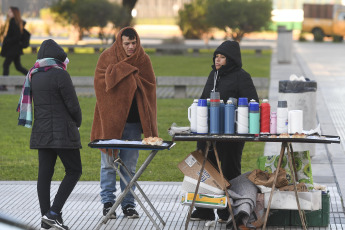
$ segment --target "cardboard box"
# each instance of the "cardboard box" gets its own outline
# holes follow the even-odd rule
[[[206,194],[225,195],[225,191],[221,189],[214,187],[202,182],[200,182],[198,193],[205,194]],[[187,176],[184,176],[184,179],[181,186],[181,191],[186,192],[195,192],[196,187],[197,183],[197,180]]]
[[[201,194],[199,194],[201,193],[198,193],[195,199],[195,207],[200,207],[216,209],[223,209],[227,207],[227,197],[224,195]],[[188,193],[188,192],[182,195],[181,203],[184,205],[189,205],[189,207],[192,203],[194,195],[194,193]]]
[[[321,210],[311,211],[305,211],[306,221],[307,226],[310,227],[326,227],[329,225],[330,221],[330,197],[329,193],[322,193],[322,208]],[[291,210],[291,225],[294,226],[302,226],[300,219],[300,217],[298,211],[293,210],[292,212]]]
[[[328,227],[330,222],[329,217],[330,219],[330,198],[329,193],[322,193],[322,209],[313,211],[305,211],[306,223],[307,227]],[[283,210],[271,209],[270,214],[267,221],[267,226],[302,226],[301,223],[299,214],[298,210]]]
[[[270,209],[279,209],[294,210],[298,210],[298,208],[294,191],[275,191],[272,198],[271,205]],[[322,208],[321,197],[321,192],[319,189],[318,191],[304,192],[298,192],[299,201],[301,209],[304,210],[318,210]],[[268,203],[270,195],[270,193],[265,193],[265,208],[267,208]]]
[[[199,175],[202,165],[204,158],[203,153],[200,151],[194,151],[186,157],[183,161],[178,164],[178,167],[184,175],[189,177],[197,181],[199,177]],[[202,173],[201,182],[218,189],[223,191],[224,180],[221,176],[220,174],[211,163],[207,160],[206,161],[204,170]],[[226,187],[230,186],[230,185],[227,180],[226,183]]]

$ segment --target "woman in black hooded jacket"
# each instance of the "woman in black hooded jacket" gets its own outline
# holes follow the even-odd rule
[[[82,121],[82,114],[79,102],[70,76],[67,70],[67,66],[68,60],[67,55],[61,47],[53,39],[47,39],[41,44],[34,67],[30,71],[29,76],[31,76],[31,89],[34,107],[34,121],[31,134],[30,145],[30,149],[38,149],[39,167],[38,173],[37,190],[42,217],[41,229],[49,229],[52,227],[64,230],[69,228],[63,223],[61,210],[79,180],[82,173],[82,166],[80,152],[81,144],[79,131]],[[50,202],[51,184],[57,157],[59,157],[65,169],[65,175],[61,183],[52,203]]]
[[[213,91],[220,93],[220,99],[226,102],[231,97],[236,98],[245,97],[249,100],[254,99],[257,103],[259,101],[256,89],[249,73],[242,69],[242,64],[240,48],[238,42],[232,41],[225,41],[214,52],[212,69],[200,98],[205,99],[210,98],[210,93]],[[242,152],[245,142],[216,142],[217,150],[221,164],[221,168],[224,176],[228,181],[240,175],[241,173],[241,162]],[[196,208],[191,216],[191,220],[215,220],[215,215],[213,209],[200,208]],[[228,209],[218,209],[217,213],[220,221],[227,221],[230,215]],[[208,158],[215,166],[217,163],[212,146],[208,153]],[[198,142],[197,148],[205,152],[206,142]]]

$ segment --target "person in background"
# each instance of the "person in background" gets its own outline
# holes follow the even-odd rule
[[[98,61],[95,72],[94,85],[96,97],[96,103],[91,134],[91,140],[104,139],[141,140],[141,132],[146,137],[158,137],[157,120],[156,80],[150,59],[141,45],[139,37],[134,28],[128,27],[124,27],[118,34],[115,43],[101,54]],[[115,202],[116,182],[116,171],[109,162],[110,160],[106,150],[102,149],[101,154],[100,185],[101,189],[100,195],[103,206],[103,216],[107,214]],[[133,176],[135,173],[139,154],[139,150],[127,149],[123,149],[119,151],[119,157],[127,167]],[[131,219],[140,217],[135,208],[134,196],[128,192],[121,203],[123,213],[126,217]],[[124,168],[120,166],[120,171],[127,182],[131,179],[127,174]],[[120,178],[120,185],[122,192],[125,188],[127,184]],[[109,214],[112,219],[116,219],[116,212]],[[135,186],[131,187],[134,191]]]
[[[51,228],[64,230],[69,228],[63,223],[61,210],[79,180],[82,173],[82,167],[80,153],[81,144],[79,130],[82,120],[82,113],[74,87],[70,76],[66,69],[69,61],[65,52],[53,39],[44,40],[40,47],[35,65],[30,70],[26,77],[18,107],[19,117],[18,125],[22,125],[26,127],[31,127],[32,123],[32,98],[34,103],[34,122],[31,135],[30,144],[30,149],[38,149],[39,167],[38,173],[37,190],[42,217],[41,222],[41,229],[49,229]],[[50,193],[51,183],[57,158],[59,157],[65,169],[65,175],[54,198],[52,206],[50,202]]]
[[[245,97],[250,100],[253,99],[259,103],[258,95],[250,74],[245,71],[242,67],[241,53],[239,43],[235,41],[225,41],[214,51],[212,68],[200,98],[205,99],[210,98],[210,93],[213,91],[220,93],[220,99],[226,103],[230,97],[236,98]],[[241,158],[245,142],[216,142],[216,146],[220,162],[221,162],[221,169],[226,180],[228,181],[241,175]],[[197,207],[193,212],[191,216],[191,220],[215,220],[214,209],[201,208]],[[226,222],[230,215],[228,208],[224,209],[217,209],[218,219],[219,222]],[[215,165],[217,165],[217,161],[212,147],[211,145],[208,155],[208,159]],[[205,142],[198,142],[197,148],[205,152],[206,145]]]
[[[16,69],[20,72],[26,75],[28,71],[21,64],[20,56],[23,55],[23,49],[21,43],[21,37],[23,33],[23,29],[25,25],[25,21],[21,20],[21,15],[19,9],[16,7],[10,7],[7,14],[7,18],[4,30],[4,39],[2,43],[1,56],[5,57],[3,64],[3,75],[5,76],[9,75],[10,63],[14,62]],[[0,86],[0,90],[7,90],[5,86]]]

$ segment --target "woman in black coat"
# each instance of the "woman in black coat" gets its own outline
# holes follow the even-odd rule
[[[11,63],[14,62],[16,69],[20,72],[26,75],[28,71],[21,65],[20,56],[23,55],[23,49],[21,43],[21,37],[23,33],[23,30],[25,23],[21,18],[20,12],[17,7],[10,7],[7,14],[7,20],[6,24],[7,32],[2,43],[1,56],[5,57],[3,64],[3,75],[5,76],[9,75],[9,68]]]
[[[257,103],[259,101],[256,89],[249,73],[242,69],[241,51],[238,42],[232,41],[225,41],[214,52],[212,69],[200,98],[205,99],[210,98],[210,93],[213,91],[220,93],[220,99],[226,103],[230,97],[235,98],[245,97],[249,100],[254,99]],[[222,171],[224,176],[228,181],[240,175],[241,175],[241,158],[245,142],[217,142],[216,145]],[[215,215],[213,209],[198,208],[192,213],[191,220],[215,220]],[[226,222],[230,215],[227,209],[217,209],[219,220]],[[208,158],[215,166],[217,163],[212,146],[211,146],[208,154]],[[205,142],[198,142],[198,149],[205,151],[206,146]]]
[[[39,165],[37,188],[38,195],[42,217],[41,229],[49,229],[51,225],[57,229],[69,229],[63,224],[61,211],[65,203],[78,181],[82,173],[82,168],[80,154],[81,145],[79,131],[82,120],[82,114],[78,99],[69,74],[66,70],[68,61],[67,55],[61,47],[53,40],[49,39],[44,41],[41,45],[37,56],[37,60],[26,79],[31,80],[31,84],[24,83],[28,88],[22,91],[23,98],[30,96],[31,91],[34,107],[34,121],[31,135],[30,144],[30,149],[38,149]],[[60,185],[52,206],[50,203],[50,190],[51,182],[57,157],[60,158],[65,168],[65,175]],[[23,118],[30,120],[31,116],[25,116],[27,105],[19,110],[25,114],[20,113],[19,124],[24,125]],[[24,104],[25,100],[21,102]]]

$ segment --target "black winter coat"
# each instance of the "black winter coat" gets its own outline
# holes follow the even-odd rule
[[[46,72],[37,72],[32,75],[31,84],[34,108],[34,121],[30,143],[30,148],[34,149],[47,148],[57,148],[76,149],[81,148],[80,136],[77,128],[81,126],[82,118],[81,110],[75,90],[73,86],[71,78],[67,71],[55,68],[51,68]],[[48,58],[54,58],[63,62],[67,56],[63,49],[54,41],[50,39],[43,42],[38,53],[37,59]]]
[[[14,18],[11,18],[9,24],[8,32],[7,33],[3,41],[1,52],[1,56],[6,57],[15,57],[23,54],[23,49],[21,45],[21,38],[22,34],[21,34],[19,26],[16,23]],[[23,22],[24,24],[25,26],[25,22]]]
[[[205,99],[210,98],[211,91],[215,88],[215,91],[220,92],[220,98],[226,103],[229,97],[237,98],[241,97],[245,97],[249,100],[253,99],[259,102],[257,92],[249,73],[242,69],[242,64],[240,48],[238,42],[232,41],[225,41],[214,52],[212,71],[210,73],[202,94],[200,98]],[[224,175],[229,181],[241,174],[241,158],[245,142],[217,142],[217,150],[221,163],[221,168]],[[227,62],[226,65],[221,67],[216,75],[216,84],[214,85],[216,69],[214,61],[217,54],[223,54],[226,58]],[[208,158],[214,165],[218,165],[214,153],[213,148],[211,148],[208,154]],[[205,150],[206,143],[203,141],[198,141],[197,146],[198,149]]]
[[[253,98],[256,102],[260,102],[259,101],[256,89],[249,73],[242,69],[242,62],[241,57],[240,48],[237,42],[231,41],[226,41],[219,46],[214,53],[213,61],[214,61],[216,54],[224,54],[227,58],[227,64],[219,69],[217,78],[216,83],[215,91],[220,92],[220,98],[226,103],[229,97],[237,98],[244,97],[248,98],[248,102]],[[210,94],[214,87],[214,78],[216,70],[214,65],[212,65],[212,70],[210,73],[205,86],[202,94],[200,98],[205,99],[210,98]]]

